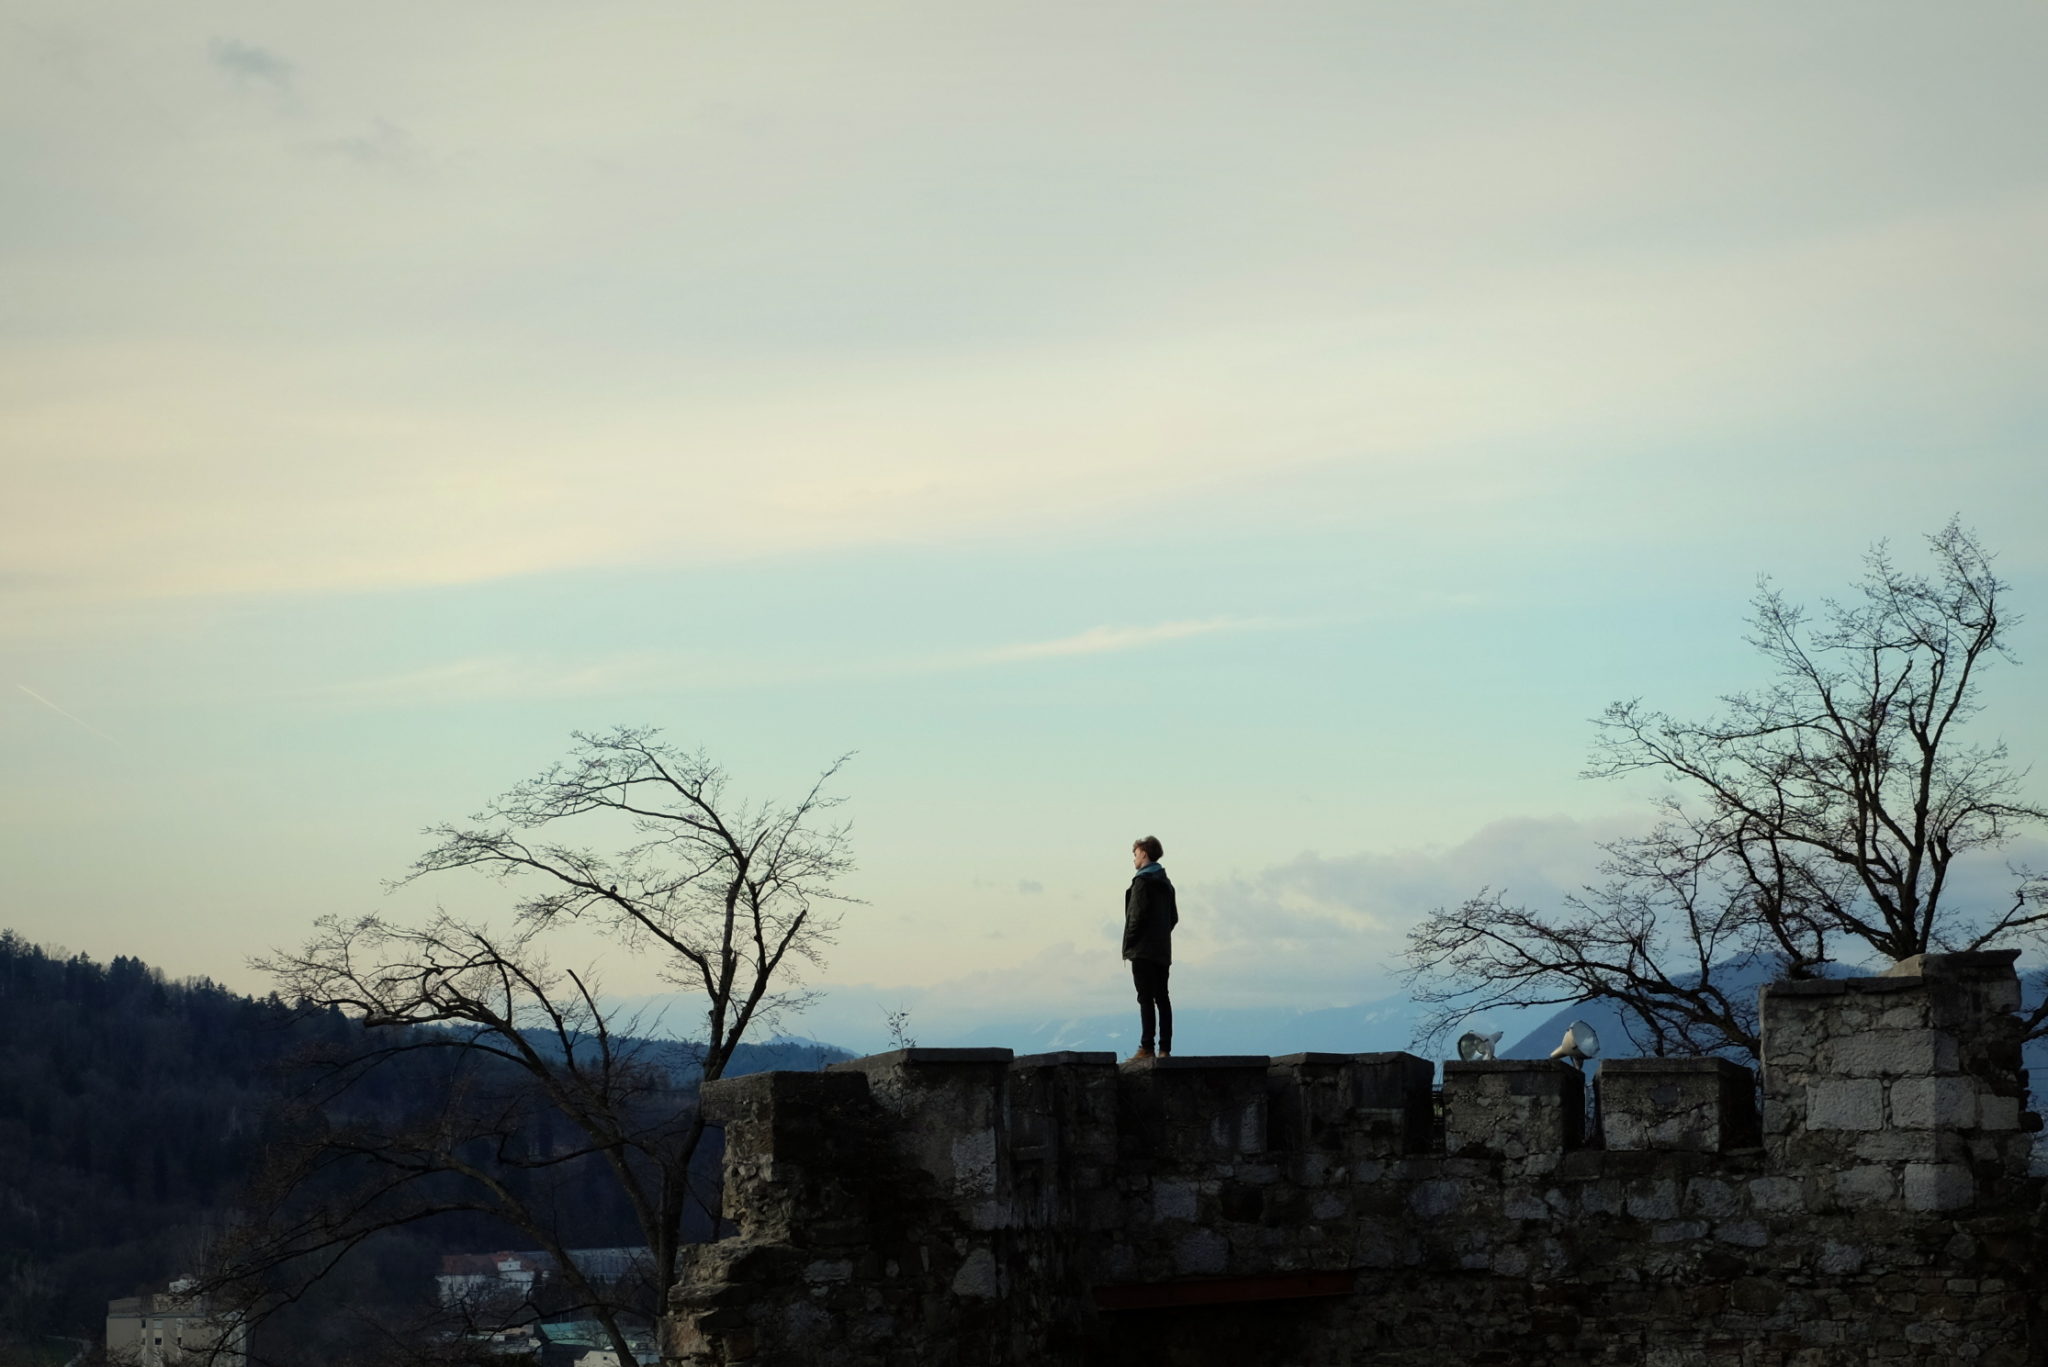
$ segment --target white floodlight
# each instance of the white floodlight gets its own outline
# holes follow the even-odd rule
[[[1457,1042],[1458,1057],[1464,1062],[1488,1061],[1496,1058],[1497,1045],[1505,1032],[1496,1031],[1488,1033],[1466,1032]]]
[[[1560,1045],[1549,1055],[1553,1059],[1566,1058],[1582,1069],[1586,1060],[1597,1057],[1599,1052],[1599,1041],[1597,1033],[1591,1025],[1583,1020],[1574,1020],[1567,1028]]]

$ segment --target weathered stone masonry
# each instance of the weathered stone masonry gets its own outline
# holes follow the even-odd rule
[[[1429,1063],[1405,1054],[1176,1059],[1120,1068],[1106,1053],[1012,1058],[1007,1050],[903,1050],[809,1074],[771,1073],[710,1084],[703,1105],[726,1130],[726,1210],[738,1234],[691,1250],[666,1329],[666,1359],[679,1367],[950,1364],[1731,1364],[1766,1367],[1929,1361],[2008,1365],[2046,1362],[2039,1182],[2026,1176],[2030,1139],[2010,952],[1911,959],[1884,977],[1781,984],[1765,989],[1762,1110],[1750,1071],[1718,1060],[1610,1060],[1599,1075],[1598,1133],[1588,1136],[1581,1075],[1560,1062],[1447,1063],[1438,1117]]]

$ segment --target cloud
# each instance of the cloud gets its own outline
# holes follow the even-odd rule
[[[1404,932],[1438,906],[1462,901],[1488,886],[1533,906],[1550,906],[1593,877],[1601,857],[1598,845],[1635,829],[1633,816],[1590,821],[1552,816],[1510,818],[1489,823],[1450,847],[1325,855],[1309,852],[1217,882],[1182,888],[1182,921],[1175,938],[1175,983],[1189,1006],[1313,1011],[1402,997]],[[815,1028],[825,1038],[837,1030],[854,1039],[877,1001],[909,1004],[918,1016],[951,1031],[977,1019],[1092,1015],[1125,998],[1114,927],[1103,925],[1095,939],[1059,938],[1049,921],[1036,942],[1027,926],[1012,926],[1010,955],[963,973],[911,983],[824,981],[828,1004]]]
[[[353,251],[336,250],[318,288],[278,266],[279,307],[336,319],[329,336],[287,346],[147,333],[9,352],[7,389],[21,446],[46,452],[0,513],[0,573],[38,571],[52,582],[39,610],[58,616],[80,602],[238,592],[275,594],[460,583],[577,568],[724,563],[755,556],[910,544],[965,532],[1024,539],[1093,532],[1134,484],[1163,489],[1162,504],[1212,525],[1282,516],[1444,529],[1495,556],[1563,518],[1606,529],[1634,525],[1605,506],[1666,497],[1692,477],[1691,453],[1735,425],[1797,427],[1803,410],[1844,408],[1866,376],[1919,375],[1884,392],[1930,411],[1952,401],[1996,409],[2016,358],[2039,353],[2041,329],[2002,304],[2040,274],[2010,248],[2048,229],[2046,200],[1977,216],[1785,246],[1712,262],[1617,260],[1562,270],[1528,266],[1354,324],[1303,316],[1281,331],[1123,335],[1047,348],[998,346],[951,357],[792,359],[766,370],[669,341],[635,357],[579,342],[582,315],[544,347],[519,342],[549,325],[472,336],[473,312],[442,313],[458,277],[493,298],[466,263],[439,269],[425,240],[407,276],[356,277]],[[1106,652],[1248,625],[1212,619],[1092,630],[996,651],[1015,660]],[[1934,366],[1908,335],[1918,321],[1977,350]],[[335,154],[366,162],[406,154],[396,134],[364,138]],[[100,289],[56,269],[23,273],[31,292]],[[1619,446],[1634,451],[1629,479],[1587,482]],[[616,309],[633,292],[610,280],[588,298]],[[499,261],[520,290],[550,274]],[[1733,480],[1687,497],[1712,504],[1745,486]],[[360,246],[373,256],[399,251],[372,227]],[[1203,283],[1227,307],[1239,285]],[[351,318],[359,300],[382,310],[376,319]]]
[[[1165,642],[1221,632],[1255,629],[1267,624],[1256,621],[1219,618],[1205,620],[1172,622],[1140,627],[1098,626],[1068,637],[1002,647],[986,652],[983,658],[997,662],[1107,653],[1142,648]]]
[[[407,43],[335,43],[316,19],[272,18],[274,48],[221,36],[198,74],[281,92],[299,79],[283,51],[320,51],[321,104],[301,151],[252,176],[247,129],[201,121],[173,71],[87,94],[34,69],[0,73],[31,158],[76,168],[76,192],[43,197],[16,240],[1,393],[15,449],[39,453],[0,508],[0,575],[35,565],[61,582],[34,610],[53,620],[89,601],[448,584],[575,567],[722,563],[781,552],[1095,531],[1144,488],[1217,524],[1433,527],[1483,553],[1571,520],[1615,528],[1630,501],[1661,494],[1691,511],[1673,535],[1745,512],[1747,480],[1699,481],[1699,447],[1791,431],[1817,454],[1765,470],[1793,517],[1871,479],[1853,424],[1910,408],[1933,442],[2031,403],[2043,338],[2041,241],[2048,205],[2025,173],[2041,95],[2022,82],[1936,73],[1896,100],[1883,63],[1847,62],[1820,77],[1787,56],[1827,22],[1756,19],[1744,40],[1692,45],[1678,16],[1475,36],[1428,11],[1331,19],[1358,40],[1308,43],[1226,6],[1166,37],[1113,18],[1079,57],[1054,17],[949,19],[942,62],[923,6],[852,24],[714,26],[676,8],[660,37],[456,2],[406,15]],[[1900,10],[1855,38],[1894,60],[1955,30]],[[398,163],[432,147],[439,184],[337,177],[335,162]],[[178,22],[169,9],[90,36],[146,49]],[[774,114],[768,151],[701,113]],[[1111,628],[1020,656],[1120,648]],[[1972,39],[2002,73],[2033,43]],[[2011,503],[2039,479],[2015,460]],[[1303,494],[1301,471],[1342,473]]]
[[[306,149],[312,156],[337,158],[365,166],[408,166],[417,160],[417,143],[406,130],[382,118],[373,121],[368,131],[357,134],[320,140],[306,144]]]
[[[1295,998],[1309,1006],[1344,1005],[1385,996],[1399,990],[1407,928],[1440,906],[1456,904],[1486,888],[1533,907],[1554,907],[1569,893],[1595,878],[1602,845],[1633,829],[1632,818],[1586,821],[1560,817],[1513,817],[1492,822],[1450,848],[1358,853],[1329,857],[1310,852],[1195,892],[1175,952],[1197,972],[1214,975],[1231,1003]]]
[[[279,91],[287,89],[292,82],[294,69],[291,63],[272,52],[258,46],[230,38],[216,38],[209,44],[208,55],[213,64],[240,83],[261,83]]]
[[[574,659],[504,653],[455,659],[363,678],[338,680],[306,691],[307,696],[357,703],[433,704],[489,700],[599,697],[691,687],[761,686],[840,679],[885,679],[980,669],[1027,661],[1125,651],[1215,633],[1269,628],[1280,624],[1252,620],[1216,619],[1137,627],[1101,627],[1056,640],[992,649],[905,655],[791,660],[741,654],[713,655],[702,652],[615,652]]]
[[[646,654],[618,653],[577,661],[561,661],[505,654],[467,657],[365,678],[336,681],[307,690],[302,696],[356,704],[430,705],[510,700],[558,699],[611,696],[677,685],[684,681],[699,684],[733,681],[705,668],[691,669],[683,660]]]

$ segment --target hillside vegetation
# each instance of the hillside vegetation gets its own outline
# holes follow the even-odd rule
[[[172,980],[133,957],[107,963],[47,950],[0,931],[0,1233],[0,1347],[47,1349],[49,1333],[99,1338],[108,1301],[202,1265],[210,1239],[230,1220],[267,1144],[286,1142],[285,1126],[308,1123],[285,1102],[306,1097],[318,1060],[359,1050],[364,1032],[340,1014],[237,993],[206,979]],[[440,1254],[522,1246],[517,1233],[461,1212],[379,1236],[290,1313],[293,1337],[310,1342],[336,1332],[339,1305],[358,1321],[388,1308],[424,1307]],[[637,1243],[634,1224],[598,1162],[579,1161],[577,1172],[553,1175],[567,1238],[581,1247]],[[448,1050],[429,1050],[394,1058],[347,1089],[344,1105],[394,1116],[430,1111],[444,1095]],[[842,1052],[780,1043],[744,1047],[733,1071],[817,1066]],[[694,1089],[686,1046],[649,1042],[671,1064],[680,1095]]]

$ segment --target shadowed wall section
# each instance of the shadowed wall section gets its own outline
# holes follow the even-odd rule
[[[1439,1098],[1428,1062],[1405,1054],[1181,1058],[1121,1067],[1106,1053],[1011,1057],[1007,1050],[906,1050],[843,1063],[821,1074],[773,1073],[720,1081],[705,1088],[706,1112],[726,1127],[726,1208],[737,1235],[691,1249],[665,1331],[673,1367],[928,1364],[1352,1364],[1713,1364],[1815,1367],[1917,1358],[2011,1367],[2042,1360],[2040,1184],[2026,1175],[2030,1139],[2010,952],[1910,959],[1886,976],[1766,987],[1762,1109],[1751,1072],[1719,1060],[1611,1060],[1602,1071],[1592,1134],[1581,1074],[1554,1061],[1449,1063]]]

